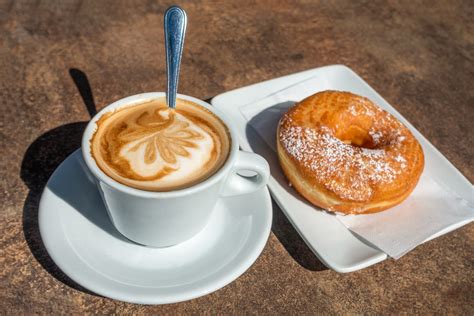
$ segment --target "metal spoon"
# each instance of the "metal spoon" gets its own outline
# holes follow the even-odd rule
[[[187,22],[187,17],[185,11],[181,8],[177,6],[172,6],[165,11],[164,20],[164,25],[165,45],[167,69],[167,95],[166,93],[167,105],[171,108],[175,108],[176,104],[176,96],[177,92],[180,66]]]

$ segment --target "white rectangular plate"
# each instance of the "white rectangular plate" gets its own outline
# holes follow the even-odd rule
[[[305,71],[241,88],[221,94],[212,99],[211,104],[228,115],[238,128],[240,146],[244,150],[257,152],[266,158],[270,165],[272,176],[268,185],[274,199],[311,250],[328,267],[339,272],[349,272],[358,270],[387,259],[386,254],[359,239],[341,224],[335,216],[322,212],[307,212],[297,205],[302,201],[296,201],[289,189],[287,183],[280,169],[277,156],[248,124],[240,109],[244,106],[262,99],[269,95],[302,81],[319,76],[325,89],[345,91],[349,91],[367,97],[396,117],[409,128],[422,145],[425,155],[425,171],[438,181],[444,188],[473,203],[473,187],[465,177],[430,143],[402,116],[360,77],[350,69],[341,65],[333,65]],[[456,228],[456,225],[429,238],[434,238]]]

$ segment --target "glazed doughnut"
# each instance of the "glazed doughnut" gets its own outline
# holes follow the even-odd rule
[[[424,168],[424,155],[420,144],[406,127],[389,113],[379,108],[368,99],[348,92],[330,91],[323,91],[309,97],[298,103],[281,117],[277,131],[277,149],[280,163],[284,173],[296,190],[314,205],[336,213],[357,214],[379,212],[398,204],[408,197],[415,187]]]

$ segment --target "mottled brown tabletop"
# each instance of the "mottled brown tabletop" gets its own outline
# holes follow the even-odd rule
[[[0,144],[2,149],[0,174],[2,211],[0,217],[0,313],[155,313],[358,313],[441,313],[472,314],[474,310],[474,224],[467,226],[420,246],[399,260],[388,260],[358,272],[342,274],[326,269],[310,251],[279,209],[274,206],[272,233],[262,254],[251,268],[234,282],[209,295],[183,303],[160,306],[143,306],[120,302],[93,294],[72,281],[58,269],[45,250],[38,231],[38,202],[44,185],[55,168],[72,152],[80,146],[80,137],[86,123],[97,110],[122,97],[148,91],[164,91],[166,83],[162,15],[172,1],[94,1],[0,0],[0,93],[1,123]],[[474,1],[266,1],[180,2],[188,14],[188,29],[181,71],[180,92],[206,99],[232,89],[311,68],[332,64],[345,64],[357,72],[439,149],[470,181],[474,180],[473,158],[474,86]]]

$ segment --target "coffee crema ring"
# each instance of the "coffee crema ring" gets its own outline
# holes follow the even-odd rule
[[[178,100],[176,109],[169,109],[162,99],[129,106],[120,109],[103,115],[97,123],[98,128],[91,141],[91,147],[92,155],[101,170],[117,181],[136,188],[154,191],[167,191],[186,187],[203,180],[211,175],[220,168],[227,158],[229,147],[229,138],[227,129],[219,118],[203,107],[183,100]]]
[[[366,98],[347,92],[323,91],[301,101],[284,114],[279,123],[277,131],[277,149],[280,163],[285,175],[298,192],[315,205],[328,210],[348,214],[358,214],[379,212],[402,202],[415,188],[424,167],[424,156],[420,144],[406,127],[389,113],[381,109]]]

